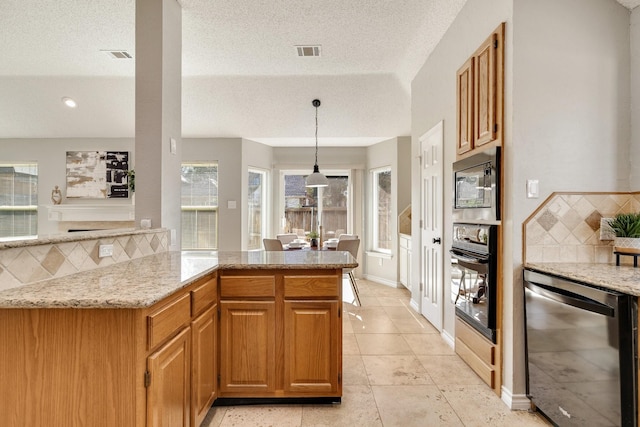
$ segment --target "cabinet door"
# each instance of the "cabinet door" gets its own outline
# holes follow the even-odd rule
[[[216,397],[217,368],[216,349],[215,345],[217,337],[217,305],[213,305],[191,323],[192,339],[192,425],[195,427],[199,426],[206,415]]]
[[[179,334],[153,354],[147,360],[148,377],[150,382],[147,389],[147,427],[188,427],[190,423],[190,361],[191,337],[190,328],[186,327]]]
[[[401,246],[399,250],[399,254],[400,276],[400,283],[407,287],[408,258],[407,249]]]
[[[481,45],[477,52],[474,60],[475,76],[475,85],[474,83],[475,97],[474,119],[475,127],[475,138],[474,145],[479,146],[490,142],[496,140],[496,65],[497,43],[497,34],[494,33]]]
[[[271,301],[239,302],[233,301],[221,301],[220,350],[220,374],[221,380],[219,390],[219,397],[228,396],[233,397],[233,393],[242,393],[242,397],[257,397],[267,395],[275,390],[275,303]]]
[[[457,154],[463,154],[473,149],[473,76],[474,72],[473,65],[473,58],[469,58],[457,72]]]
[[[313,394],[335,394],[341,392],[341,360],[340,356],[341,326],[338,309],[339,301],[284,301],[285,313],[284,317],[285,327],[284,343],[285,349],[284,381],[285,391],[300,394],[308,393]]]

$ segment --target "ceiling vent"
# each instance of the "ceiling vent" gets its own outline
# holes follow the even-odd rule
[[[300,57],[317,57],[321,56],[321,47],[320,45],[312,46],[309,45],[305,46],[295,46],[297,50],[297,55]]]
[[[111,59],[133,59],[132,55],[128,52],[123,50],[105,50],[101,51],[108,55]]]

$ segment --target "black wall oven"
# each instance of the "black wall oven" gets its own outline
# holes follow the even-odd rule
[[[451,258],[451,300],[455,306],[456,315],[494,343],[496,343],[496,297],[497,283],[496,279],[497,265],[497,225],[454,223],[453,228],[453,240],[450,252]]]

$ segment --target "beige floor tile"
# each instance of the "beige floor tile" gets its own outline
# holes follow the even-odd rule
[[[381,306],[388,307],[395,306],[404,307],[406,298],[402,295],[397,295],[399,296],[379,296],[377,297]]]
[[[343,385],[368,385],[369,383],[366,370],[363,361],[362,356],[358,355],[343,355]]]
[[[222,406],[220,407],[212,407],[207,414],[200,427],[219,427],[226,412],[227,407]]]
[[[408,344],[416,355],[454,355],[455,353],[453,349],[441,338],[439,334],[402,334]]]
[[[343,355],[360,355],[360,350],[356,339],[355,334],[351,334],[343,333]]]
[[[228,427],[232,426],[239,427],[259,426],[264,427],[297,427],[301,425],[302,413],[302,406],[298,405],[294,406],[283,406],[277,405],[261,406],[245,405],[243,406],[232,406],[228,407],[219,426],[222,427]]]
[[[439,336],[439,332],[433,326],[427,322],[422,322],[413,318],[405,318],[401,319],[393,319],[394,324],[400,333],[407,334],[435,334]]]
[[[318,427],[377,427],[382,425],[373,394],[369,386],[359,385],[345,385],[343,388],[343,394],[342,403],[338,405],[304,405],[302,415],[302,426],[307,427],[311,426]]]
[[[374,355],[372,356],[362,356],[362,357],[370,385],[415,385],[434,384],[434,383],[418,359],[412,355],[398,355],[386,356]]]
[[[364,295],[360,292],[360,298],[362,306],[363,307],[379,307],[380,303],[377,296],[371,295]]]
[[[405,386],[372,386],[373,391],[381,418],[384,426],[420,427],[445,426],[464,426],[436,385]]]
[[[476,385],[464,386],[447,385],[439,387],[451,406],[467,427],[483,427],[487,426],[506,427],[516,426],[521,427],[537,426],[541,427],[550,425],[540,416],[526,411],[511,411],[492,390],[485,385]]]
[[[370,307],[363,307],[354,311],[352,316],[350,312],[350,318],[353,329],[355,333],[395,333],[399,332],[391,319],[380,308]]]
[[[474,385],[485,384],[479,376],[463,361],[456,355],[437,355],[433,356],[418,356],[418,359],[421,363],[434,382],[439,386],[446,385]]]
[[[412,350],[404,339],[400,334],[355,334],[356,339],[360,350],[360,354],[365,355],[387,355],[408,354],[412,354]]]

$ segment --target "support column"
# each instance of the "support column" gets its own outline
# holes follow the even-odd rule
[[[181,8],[176,0],[136,0],[136,18],[135,139],[136,202],[135,209],[135,220],[138,227],[142,219],[151,219],[153,228],[162,227],[170,230],[170,250],[180,250],[181,220],[181,182],[180,178],[181,158],[181,51],[182,44]]]

